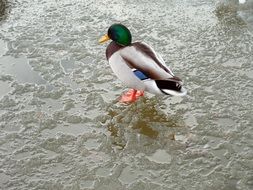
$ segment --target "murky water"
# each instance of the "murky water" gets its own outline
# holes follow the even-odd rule
[[[61,190],[65,189],[128,190],[201,189],[242,190],[253,189],[253,110],[253,38],[251,26],[252,10],[243,3],[234,11],[233,4],[222,6],[211,0],[155,1],[141,0],[109,0],[98,1],[65,0],[57,1],[45,0],[41,1],[10,0],[5,18],[0,21],[0,149],[0,189],[48,189]],[[174,73],[184,79],[188,95],[182,98],[167,98],[148,95],[136,103],[126,106],[117,103],[117,99],[126,88],[114,76],[105,59],[105,47],[96,42],[113,22],[121,22],[129,26],[135,40],[142,40],[153,46],[173,69]]]

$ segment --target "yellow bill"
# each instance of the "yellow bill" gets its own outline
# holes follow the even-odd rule
[[[110,39],[108,35],[107,34],[103,36],[99,39],[99,43],[103,43],[109,40]]]

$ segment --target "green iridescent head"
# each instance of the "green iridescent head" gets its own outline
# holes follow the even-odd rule
[[[108,30],[108,32],[107,34],[110,39],[114,41],[120,45],[127,46],[131,44],[132,38],[131,34],[128,28],[121,24],[113,24],[113,26],[112,24]]]

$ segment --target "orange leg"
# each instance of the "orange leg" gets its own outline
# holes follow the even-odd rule
[[[144,95],[144,92],[143,91],[139,91],[134,89],[130,89],[129,91],[125,93],[121,96],[120,101],[122,103],[129,103],[134,102],[140,97]]]

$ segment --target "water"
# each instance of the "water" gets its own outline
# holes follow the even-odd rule
[[[1,20],[0,41],[0,177],[0,189],[12,190],[17,189],[94,189],[98,190],[125,189],[129,190],[140,189],[154,190],[175,189],[201,189],[242,190],[253,189],[253,162],[252,139],[253,114],[252,110],[253,100],[252,92],[253,88],[253,41],[250,9],[243,9],[244,2],[238,5],[228,1],[222,6],[211,0],[158,1],[152,2],[145,0],[118,1],[114,0],[95,1],[91,0],[81,1],[72,1],[68,0],[54,1],[47,0],[39,1],[10,0],[5,17]],[[96,40],[107,31],[107,26],[119,21],[129,26],[135,40],[142,40],[153,46],[173,69],[174,73],[183,79],[189,94],[182,98],[167,98],[148,95],[136,103],[128,106],[120,105],[116,100],[126,88],[114,76],[105,59],[105,46],[99,45]]]

